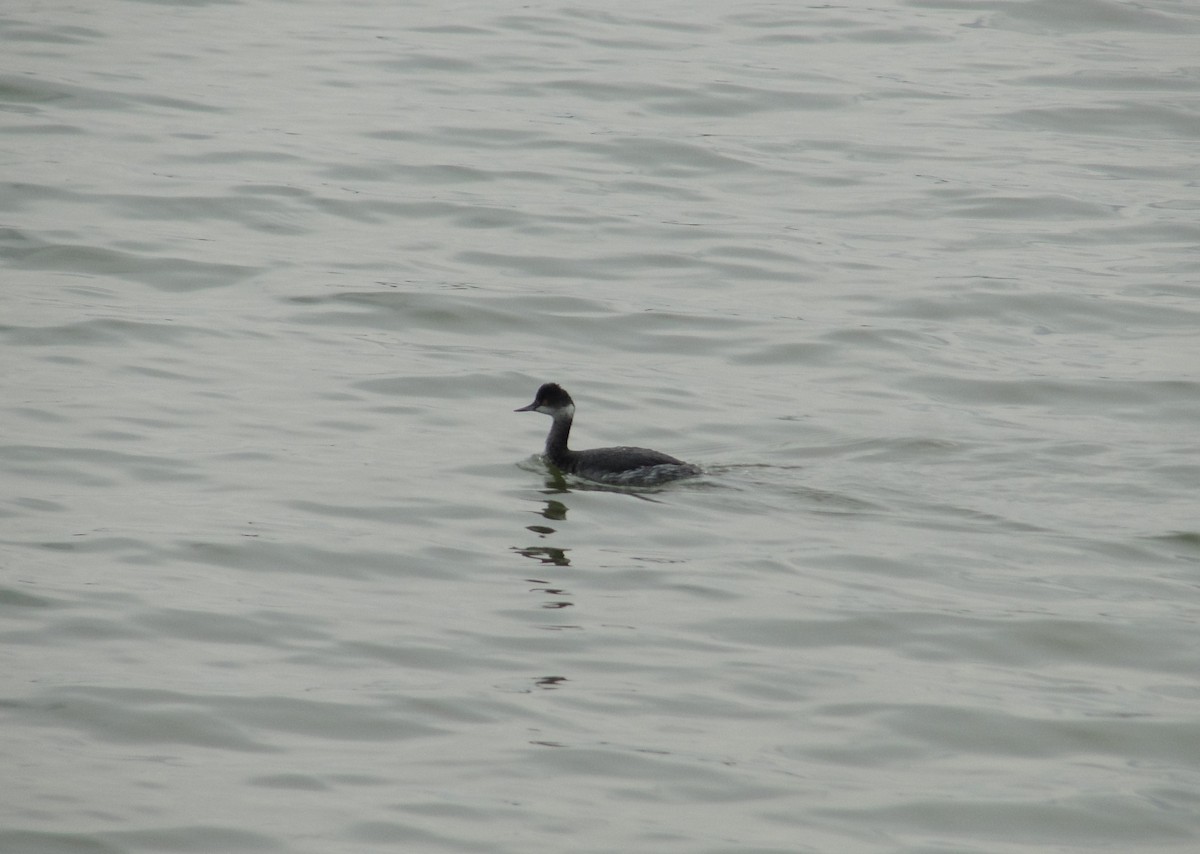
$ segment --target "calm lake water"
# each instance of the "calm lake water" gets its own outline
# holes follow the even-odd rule
[[[938,0],[841,6],[764,3],[127,2],[48,2],[7,5],[2,68],[0,508],[1,852],[17,854],[449,852],[737,852],[1197,852],[1200,826],[1200,7],[1189,0]],[[703,478],[639,493],[556,479],[537,458],[549,419],[513,410],[554,379],[577,400],[576,447],[642,444],[705,466]]]

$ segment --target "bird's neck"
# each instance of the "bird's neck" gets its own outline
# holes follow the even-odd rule
[[[554,415],[552,424],[545,444],[545,455],[548,460],[561,468],[572,452],[568,449],[568,440],[573,420],[573,407],[568,407]]]

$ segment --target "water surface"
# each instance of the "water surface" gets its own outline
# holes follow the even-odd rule
[[[0,849],[22,853],[195,851],[952,852],[1194,851],[1200,838],[1200,532],[1196,520],[1200,363],[1197,10],[1184,2],[887,2],[867,8],[677,3],[584,6],[118,1],[95,7],[49,2],[0,14],[8,58],[0,77],[6,184],[0,196],[2,347],[0,565],[5,787]],[[575,446],[642,444],[705,466],[704,478],[633,493],[555,478],[536,458],[548,421],[510,412],[553,379],[578,402]]]

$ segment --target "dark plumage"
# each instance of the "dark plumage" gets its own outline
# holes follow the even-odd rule
[[[560,385],[548,383],[540,387],[532,403],[515,411],[537,411],[551,416],[553,420],[545,445],[545,460],[562,471],[605,483],[629,485],[650,485],[701,474],[700,468],[658,451],[634,447],[616,447],[574,451],[569,449],[568,440],[574,413],[574,401]]]

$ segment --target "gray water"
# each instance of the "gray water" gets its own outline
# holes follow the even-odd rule
[[[1200,850],[1200,378],[1200,7],[1189,1],[1053,0],[826,5],[697,3],[49,2],[8,4],[0,17],[2,343],[0,573],[0,852],[73,852],[1043,852]],[[577,399],[576,447],[642,444],[705,466],[704,477],[653,490],[621,491],[554,477],[537,458],[549,420],[514,410],[552,379]]]

